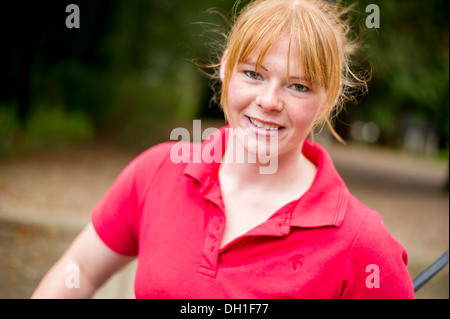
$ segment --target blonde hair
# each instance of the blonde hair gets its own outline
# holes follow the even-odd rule
[[[326,125],[337,140],[344,142],[333,128],[332,121],[348,100],[355,100],[354,92],[366,92],[368,77],[358,76],[351,71],[351,63],[350,56],[358,46],[349,39],[349,24],[343,18],[347,11],[339,6],[336,2],[332,4],[321,0],[254,0],[244,7],[240,14],[236,14],[233,25],[226,37],[225,49],[227,53],[226,63],[224,67],[224,77],[221,88],[221,92],[216,92],[220,97],[220,103],[227,118],[227,103],[228,83],[235,66],[245,60],[258,45],[259,51],[256,63],[256,68],[260,67],[269,49],[282,35],[286,34],[290,36],[290,47],[294,42],[300,51],[299,59],[303,75],[310,84],[323,86],[327,93],[326,108],[317,119],[314,127]],[[216,63],[213,79],[220,81],[218,70],[220,63]],[[239,1],[235,6],[237,12]]]

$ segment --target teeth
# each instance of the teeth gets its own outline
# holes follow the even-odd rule
[[[256,119],[250,118],[251,123],[252,123],[259,128],[265,129],[268,130],[277,130],[281,127],[276,125],[271,124],[267,124],[257,121]]]

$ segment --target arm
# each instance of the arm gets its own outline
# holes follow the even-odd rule
[[[90,298],[102,284],[103,284],[116,272],[128,263],[134,259],[134,257],[119,255],[106,246],[98,236],[93,226],[90,222],[87,227],[82,231],[64,254],[55,264],[44,277],[33,294],[31,298],[69,298],[73,299],[78,298]],[[70,280],[70,276],[77,276],[79,271],[79,288],[72,287],[66,283]],[[71,266],[71,268],[66,267]]]

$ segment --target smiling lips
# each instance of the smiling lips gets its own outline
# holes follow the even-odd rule
[[[278,130],[284,127],[281,126],[276,124],[261,121],[251,117],[249,117],[250,122],[258,128],[264,129],[267,130]]]

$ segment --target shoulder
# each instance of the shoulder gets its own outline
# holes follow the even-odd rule
[[[354,245],[360,245],[366,249],[378,247],[384,241],[394,239],[384,223],[382,216],[376,211],[370,208],[357,199],[355,196],[350,193],[347,204],[346,221],[349,227],[353,229],[354,233]]]
[[[151,147],[141,153],[128,163],[128,164],[122,171],[114,182],[113,187],[126,189],[130,192],[143,195],[146,191],[153,183],[157,175],[164,174],[169,178],[169,173],[174,174],[177,172],[176,165],[170,159],[170,153],[172,148],[175,143],[170,142],[166,142]]]
[[[146,200],[147,193],[151,186],[155,185],[161,189],[160,184],[161,180],[168,183],[174,180],[168,178],[167,170],[169,172],[171,167],[170,154],[170,150],[173,143],[163,143],[154,146],[146,150],[134,158],[121,172],[107,191],[103,197],[92,210],[91,219],[96,231],[109,247],[121,254],[131,255],[136,253],[137,249],[137,241],[139,230],[139,222],[141,214],[141,206]],[[165,165],[169,165],[168,169],[164,169]],[[162,175],[164,178],[157,178]]]
[[[160,164],[165,161],[170,157],[170,151],[175,143],[173,142],[168,142],[159,144],[153,146],[144,151],[137,156],[135,158],[130,164],[136,165],[140,167],[153,166]]]
[[[345,228],[352,237],[349,243],[348,252],[343,272],[342,280],[345,288],[341,297],[354,298],[410,298],[414,296],[412,281],[407,268],[408,259],[406,250],[400,242],[395,239],[384,223],[381,214],[367,207],[351,195],[348,202],[348,209],[346,215]],[[376,284],[367,281],[376,279]]]
[[[347,209],[343,225],[352,237],[351,248],[351,253],[358,255],[358,258],[367,258],[384,260],[390,254],[394,252],[397,253],[404,250],[402,246],[393,236],[384,223],[382,216],[376,211],[368,207],[350,193],[347,204]]]
[[[151,147],[144,151],[133,159],[128,165],[128,169],[139,172],[139,176],[144,177],[147,179],[157,173],[158,171],[166,166],[170,166],[175,163],[171,159],[171,153],[173,146],[177,143],[171,142],[165,142]]]

